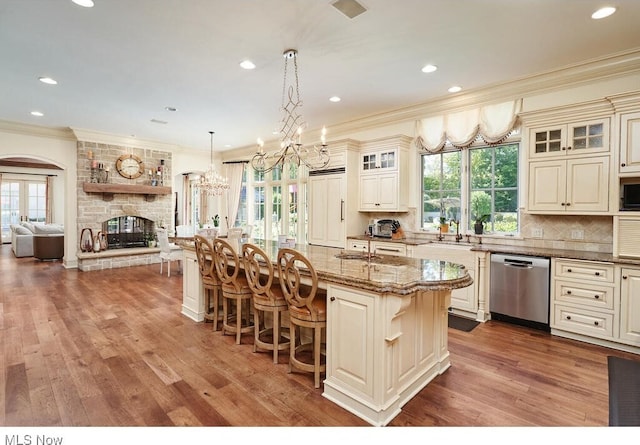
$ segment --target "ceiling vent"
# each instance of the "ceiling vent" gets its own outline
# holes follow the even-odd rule
[[[334,7],[346,16],[351,19],[356,17],[366,11],[364,7],[355,0],[338,0],[331,5]]]

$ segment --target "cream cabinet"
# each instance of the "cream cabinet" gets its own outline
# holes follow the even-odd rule
[[[551,330],[558,330],[608,340],[613,340],[617,337],[619,322],[615,293],[614,267],[613,263],[552,258],[552,275],[551,279],[552,295],[550,321]]]
[[[399,256],[407,256],[407,246],[400,242],[381,241],[378,239],[367,240],[353,239],[349,239],[347,243],[347,249],[350,250],[365,252],[369,252],[377,254]]]
[[[619,119],[620,127],[620,158],[619,173],[623,174],[632,173],[640,173],[640,112],[622,114]]]
[[[204,320],[205,312],[205,305],[204,290],[202,284],[198,262],[195,250],[185,248],[183,251],[183,258],[182,262],[183,272],[183,293],[182,314],[194,320],[199,322]]]
[[[529,165],[529,182],[527,210],[533,213],[569,213],[576,214],[609,213],[609,156],[598,156],[596,157],[583,157],[563,160],[531,161]]]
[[[619,334],[620,340],[632,345],[640,346],[640,268],[624,267],[620,267],[620,329]]]
[[[359,177],[357,173],[360,156],[359,146],[355,141],[347,140],[332,144],[332,163],[332,168],[319,171],[310,171],[308,181],[308,237],[307,242],[310,244],[330,247],[345,248],[347,234],[353,234],[364,233],[368,222],[366,215],[358,212],[357,193],[352,192],[358,188]]]
[[[530,158],[556,156],[561,156],[587,154],[609,151],[609,118],[584,121],[534,128],[529,129],[529,138]]]
[[[458,245],[448,244],[430,243],[413,247],[412,252],[412,256],[416,258],[436,259],[462,265],[466,268],[469,274],[474,280],[474,284],[465,288],[456,289],[451,292],[451,308],[453,312],[473,318],[482,319],[478,314],[480,309],[478,296],[480,287],[476,275],[476,253],[472,251],[472,245]]]
[[[363,212],[392,211],[408,211],[409,182],[408,149],[411,139],[404,137],[395,137],[386,139],[376,140],[363,143],[360,156],[359,183],[359,210]]]

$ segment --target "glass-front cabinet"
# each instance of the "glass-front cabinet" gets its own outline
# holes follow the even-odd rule
[[[609,118],[585,122],[577,122],[561,125],[534,128],[530,129],[530,153],[531,157],[576,155],[609,151]]]

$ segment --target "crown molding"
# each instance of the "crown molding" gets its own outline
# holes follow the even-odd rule
[[[0,120],[0,131],[4,132],[24,135],[41,137],[71,141],[75,141],[77,140],[70,128],[57,128],[34,125]]]
[[[521,98],[526,95],[538,94],[601,81],[606,79],[624,76],[635,73],[640,73],[640,47],[629,51],[611,54],[605,57],[582,62],[567,66],[554,70],[491,85],[451,96],[441,97],[414,105],[363,117],[339,124],[331,125],[331,131],[333,135],[347,134],[357,131],[419,119],[448,112],[454,112],[467,108]]]
[[[98,143],[101,144],[123,146],[143,149],[162,150],[162,151],[177,152],[184,151],[184,148],[178,145],[165,143],[157,141],[135,138],[90,130],[75,128],[71,127],[71,130],[76,137],[78,141]]]

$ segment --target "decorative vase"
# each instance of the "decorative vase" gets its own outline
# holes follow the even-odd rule
[[[474,231],[476,235],[480,235],[484,233],[483,232],[484,225],[482,222],[478,221],[477,220],[474,224]]]
[[[441,224],[440,225],[440,229],[441,233],[448,233],[449,227],[449,225],[445,223]]]
[[[83,228],[81,232],[80,239],[80,248],[82,252],[93,252],[93,231],[89,228]]]
[[[101,249],[100,240],[98,235],[96,235],[94,239],[93,247],[93,251],[95,252],[99,252]]]

